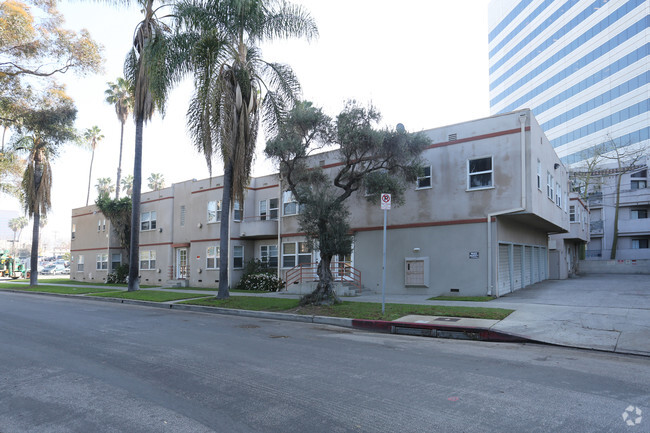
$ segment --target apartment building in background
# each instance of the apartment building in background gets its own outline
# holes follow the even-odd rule
[[[423,153],[426,165],[421,177],[406,191],[406,203],[388,212],[387,293],[410,294],[502,295],[555,275],[565,278],[571,269],[549,270],[549,234],[571,234],[568,173],[529,109],[513,112],[425,131],[434,142]],[[278,269],[280,276],[292,284],[307,283],[294,278],[319,260],[318,251],[310,251],[298,223],[300,205],[283,186],[277,175],[252,178],[242,203],[235,202],[231,216],[221,213],[222,177],[181,182],[159,191],[143,193],[141,202],[140,265],[141,284],[174,284],[182,282],[191,286],[218,287],[220,224],[223,218],[230,218],[229,274],[231,288],[241,278],[244,266],[250,259],[258,259]],[[354,244],[352,255],[336,258],[336,275],[343,283],[353,280],[362,290],[381,291],[383,212],[378,205],[371,205],[361,191],[348,200]],[[110,230],[110,224],[93,205],[72,210],[72,280],[102,281],[117,264],[126,262],[125,252],[121,250]],[[553,243],[551,257],[560,254],[562,262],[587,239],[576,235]],[[312,156],[312,163],[332,175],[340,165],[336,150]]]
[[[610,146],[612,141],[619,147],[646,145],[650,142],[650,3],[646,0],[491,0],[489,6],[489,65],[491,114],[497,114],[523,108],[531,109],[561,160],[568,166],[588,158],[596,148]]]

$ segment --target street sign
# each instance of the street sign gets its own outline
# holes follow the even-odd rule
[[[384,210],[390,210],[391,208],[391,194],[383,193],[381,195],[381,209]]]

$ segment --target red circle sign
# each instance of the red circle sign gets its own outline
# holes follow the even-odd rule
[[[383,194],[381,198],[381,200],[385,203],[389,203],[391,200],[391,196],[388,194]]]

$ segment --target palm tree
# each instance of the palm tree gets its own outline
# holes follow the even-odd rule
[[[122,179],[121,182],[122,189],[123,189],[127,196],[131,197],[132,196],[133,186],[133,175],[129,174]]]
[[[97,188],[98,196],[103,197],[107,197],[114,191],[115,187],[112,183],[111,177],[106,177],[104,178],[98,178],[95,187]]]
[[[153,191],[157,191],[164,188],[165,187],[165,183],[163,175],[159,173],[153,173],[149,176],[148,181],[148,187]]]
[[[317,36],[318,30],[312,18],[303,8],[288,3],[271,0],[185,0],[177,4],[175,13],[178,29],[184,30],[182,41],[188,52],[184,69],[194,73],[195,91],[188,110],[188,125],[195,147],[204,154],[210,173],[212,156],[219,151],[224,162],[224,182],[222,201],[222,219],[220,229],[220,271],[218,299],[229,297],[228,278],[228,248],[231,199],[243,202],[244,190],[249,181],[260,117],[269,133],[273,131],[298,97],[300,86],[291,68],[286,65],[268,62],[262,59],[259,44],[279,38],[300,37],[311,38]]]
[[[94,161],[94,155],[96,147],[99,141],[101,141],[104,137],[101,133],[100,127],[96,126],[87,129],[84,133],[84,138],[92,151],[89,174],[88,189],[87,195],[86,206],[88,206],[89,202],[89,197],[91,185],[93,163]]]
[[[60,87],[53,87],[44,93],[40,99],[32,104],[33,108],[23,115],[16,144],[16,150],[27,152],[27,163],[23,178],[22,186],[24,194],[24,205],[26,213],[33,219],[33,230],[32,241],[30,285],[38,285],[38,249],[41,220],[45,220],[48,211],[51,207],[50,195],[52,182],[52,175],[50,160],[55,157],[59,146],[65,143],[76,139],[76,132],[73,127],[76,116],[76,109],[71,99],[65,95]]]
[[[16,243],[19,242],[22,231],[28,224],[27,218],[23,216],[19,217],[13,218],[8,223],[9,228],[13,231],[14,235],[13,240],[13,248],[12,255],[16,256],[15,255],[16,251]],[[16,232],[18,234],[16,237]]]
[[[133,114],[135,121],[135,142],[132,201],[131,232],[129,262],[128,291],[139,290],[139,249],[141,186],[142,149],[143,127],[144,123],[152,118],[154,111],[164,112],[164,106],[171,83],[172,75],[167,72],[167,61],[168,41],[170,30],[157,16],[158,9],[154,9],[152,0],[137,0],[141,6],[144,17],[136,27],[134,36],[133,45],[126,59],[124,68],[127,81],[134,84]]]
[[[120,147],[118,163],[116,185],[115,189],[116,193],[115,200],[119,199],[121,176],[121,169],[123,142],[124,126],[129,115],[132,111],[133,107],[133,88],[132,84],[122,77],[118,77],[116,81],[107,83],[109,87],[105,92],[107,103],[114,104],[117,117],[121,124]]]

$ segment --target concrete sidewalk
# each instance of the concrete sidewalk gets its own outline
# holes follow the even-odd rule
[[[548,280],[488,302],[442,301],[432,301],[425,295],[386,295],[386,302],[428,305],[439,305],[513,309],[513,313],[501,321],[483,321],[479,327],[468,319],[453,325],[457,329],[466,328],[470,332],[480,329],[523,339],[564,346],[650,356],[650,277],[646,275],[606,275],[598,274],[563,280]],[[421,323],[423,327],[440,325],[439,319],[422,316],[410,316],[400,320],[414,324]],[[355,297],[342,298],[347,301],[381,303],[382,295],[367,292]],[[231,296],[250,296],[296,298],[300,296],[280,293],[251,294],[231,292]],[[194,290],[182,290],[188,293],[199,293],[208,296],[216,295],[216,291]],[[173,288],[157,288],[148,290],[179,291]]]

